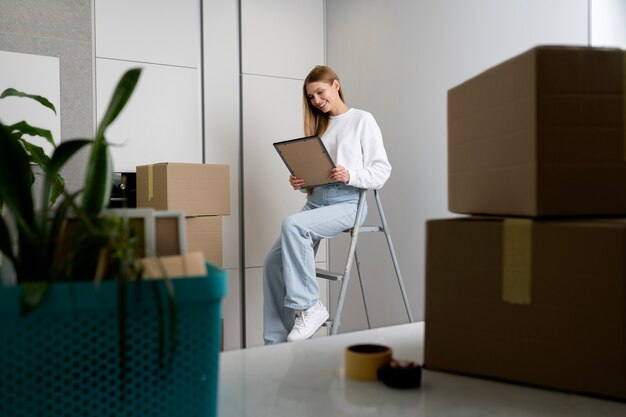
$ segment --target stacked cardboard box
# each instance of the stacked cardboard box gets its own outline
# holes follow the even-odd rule
[[[204,253],[206,260],[218,266],[222,266],[222,216],[230,214],[229,173],[229,165],[179,163],[159,163],[155,164],[137,166],[137,207],[149,207],[159,210],[179,210],[185,212],[186,224],[186,246],[188,252],[200,251]],[[161,238],[166,235],[160,233]]]
[[[448,91],[448,183],[449,207],[452,212],[529,216],[622,215],[626,212],[626,171],[624,147],[624,85],[623,55],[620,50],[612,49],[561,47],[537,47],[490,69]]]
[[[537,47],[498,65],[448,91],[449,174],[449,210],[472,216],[427,221],[426,310],[425,367],[626,400],[626,209],[625,114],[626,54],[619,50],[582,47]]]

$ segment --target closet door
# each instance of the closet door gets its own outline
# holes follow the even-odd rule
[[[315,65],[324,64],[324,0],[241,0],[242,79],[242,105],[243,207],[245,250],[246,346],[262,345],[262,267],[265,256],[278,236],[283,219],[292,213],[299,211],[305,203],[305,194],[293,190],[288,182],[289,172],[271,144],[275,142],[303,136],[302,117],[302,83],[304,78]],[[317,260],[323,268],[326,264],[326,244],[319,248]],[[322,299],[326,300],[326,283],[322,282]]]

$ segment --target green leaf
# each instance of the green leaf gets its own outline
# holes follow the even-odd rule
[[[33,144],[23,140],[24,139],[20,139],[20,141],[30,156],[31,161],[41,167],[45,171],[46,166],[50,163],[50,157],[48,157],[42,147]]]
[[[50,130],[34,127],[30,125],[25,121],[21,121],[10,126],[7,128],[12,132],[17,132],[23,135],[25,134],[33,136],[37,136],[42,137],[48,141],[53,147],[56,147]]]
[[[73,227],[66,224],[68,220],[67,215],[69,210],[73,205],[74,199],[78,192],[72,195],[67,195],[56,208],[53,214],[49,232],[50,240],[53,243],[48,254],[49,258],[49,276],[51,282],[66,280],[72,280],[69,272],[73,266],[72,259],[74,252],[71,247],[68,248],[66,244],[68,234],[73,235],[72,231],[68,231],[65,227]]]
[[[51,174],[58,173],[65,163],[81,149],[94,141],[87,139],[73,139],[61,143],[54,151],[46,171]]]
[[[111,193],[113,177],[113,167],[109,149],[105,142],[100,142],[96,141],[93,146],[91,156],[87,170],[82,201],[82,207],[85,212],[90,215],[97,215],[107,204]]]
[[[8,88],[0,95],[0,99],[8,97],[20,97],[32,99],[38,102],[46,107],[50,109],[56,114],[56,110],[54,105],[46,98],[42,96],[28,94],[17,90],[13,88]]]
[[[141,73],[141,68],[135,68],[127,71],[122,77],[118,83],[112,97],[106,112],[98,127],[96,138],[97,141],[103,139],[105,131],[110,124],[114,121],[125,106],[135,88]]]
[[[3,217],[0,215],[0,250],[13,264],[15,267],[16,261],[13,254],[13,250],[11,241],[11,237],[7,226]]]
[[[9,133],[5,126],[0,123],[0,197],[13,213],[20,228],[28,229],[33,227],[34,222],[34,209],[33,200],[31,192],[32,174],[28,155],[23,147],[15,137]]]
[[[50,288],[50,283],[46,282],[26,282],[22,284],[22,289],[20,301],[20,310],[22,314],[27,314],[34,310],[42,303]]]
[[[49,200],[50,204],[53,205],[61,194],[65,186],[65,182],[62,176],[58,173],[52,176],[52,189]]]
[[[108,145],[104,135],[107,128],[116,118],[127,103],[135,88],[141,73],[141,68],[135,68],[127,71],[121,78],[117,85],[106,112],[98,128],[89,161],[84,186],[84,193],[82,201],[82,207],[89,215],[97,215],[107,204],[110,196],[113,172],[113,166]]]
[[[86,145],[87,145],[93,142],[92,140],[84,139],[75,139],[63,142],[55,149],[51,158],[47,165],[43,168],[46,173],[46,180],[44,184],[42,195],[43,202],[49,201],[54,202],[63,188],[64,182],[59,173],[60,169],[64,166],[67,161]]]

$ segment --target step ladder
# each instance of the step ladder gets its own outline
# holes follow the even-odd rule
[[[376,203],[381,222],[381,226],[360,226],[360,221],[366,201],[367,190],[363,188],[360,192],[355,224],[352,228],[343,232],[350,233],[351,239],[344,270],[343,272],[339,273],[317,268],[316,269],[316,277],[336,281],[341,281],[340,293],[337,302],[334,318],[329,319],[323,324],[330,329],[330,335],[336,335],[341,322],[341,316],[353,262],[356,263],[356,267],[363,300],[368,327],[371,329],[371,325],[367,306],[365,290],[361,276],[361,272],[357,255],[357,243],[360,233],[365,233],[380,232],[384,233],[391,257],[397,280],[403,300],[409,322],[413,322],[413,319],[402,277],[391,238],[391,235],[387,224],[378,190],[373,190]]]

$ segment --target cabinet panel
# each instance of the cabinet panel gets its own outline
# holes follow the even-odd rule
[[[109,142],[120,146],[112,146],[111,150],[115,171],[135,171],[136,165],[160,162],[187,162],[198,163],[202,161],[200,116],[198,70],[186,68],[146,64],[140,64],[102,59],[96,59],[97,76],[97,120],[100,121],[105,111],[115,86],[122,74],[131,67],[141,66],[143,71],[133,95],[116,121],[112,124],[107,132]]]
[[[242,52],[242,62],[243,72],[249,74],[258,74],[303,79],[313,66],[324,63],[324,0],[241,0]]]
[[[302,81],[259,76],[243,75],[243,144],[244,176],[243,180],[245,239],[246,267],[261,267],[266,255],[278,236],[283,219],[290,214],[299,211],[305,203],[306,194],[293,190],[288,182],[289,172],[272,144],[277,141],[303,136],[301,108],[301,89]]]
[[[204,57],[207,64],[203,66],[204,78],[204,126],[205,160],[208,163],[229,164],[230,168],[230,199],[231,215],[223,217],[223,259],[225,268],[239,268],[240,222],[239,214],[240,152],[239,122],[240,118],[239,99],[239,57],[238,0],[205,0],[203,10],[204,27],[203,34]]]
[[[245,271],[245,296],[246,304],[245,308],[246,338],[246,347],[264,346],[263,335],[263,272],[262,268],[247,268]]]
[[[131,1],[119,0],[95,0],[95,21],[96,57],[183,66],[199,68],[200,33],[199,0],[135,0]]]
[[[222,308],[223,326],[223,350],[233,350],[241,348],[241,304],[240,300],[241,296],[240,285],[240,269],[227,269],[228,281],[228,291],[226,296],[223,300]]]

